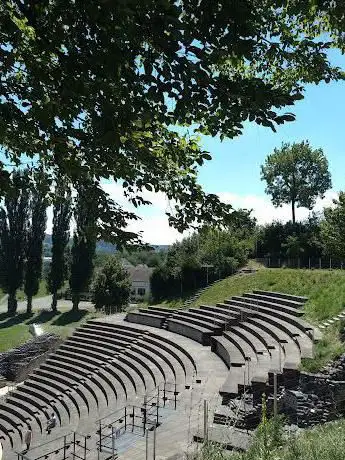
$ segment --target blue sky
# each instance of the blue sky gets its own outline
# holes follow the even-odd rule
[[[267,128],[251,123],[246,124],[243,135],[235,139],[221,142],[218,138],[203,137],[202,144],[213,155],[213,160],[203,167],[200,173],[200,181],[209,192],[231,192],[239,194],[248,194],[263,195],[265,186],[260,179],[260,166],[264,161],[266,156],[273,151],[274,147],[280,146],[282,142],[295,142],[308,139],[314,148],[322,148],[328,159],[333,181],[333,188],[337,190],[345,188],[344,154],[345,148],[345,131],[344,118],[345,96],[345,82],[331,82],[333,83],[309,86],[305,93],[305,99],[299,102],[289,110],[296,114],[296,121],[287,123],[279,127],[276,134]]]
[[[202,136],[201,141],[203,148],[212,154],[213,159],[203,165],[200,169],[199,181],[207,192],[217,193],[223,201],[232,203],[235,208],[242,207],[253,209],[253,214],[261,224],[275,220],[287,221],[292,218],[289,204],[277,209],[272,206],[269,197],[264,193],[265,185],[260,179],[260,166],[264,161],[266,156],[283,142],[297,142],[308,139],[314,148],[322,148],[328,159],[333,185],[324,200],[318,200],[315,210],[321,212],[324,206],[329,206],[339,190],[345,190],[345,126],[344,119],[345,97],[345,82],[333,82],[329,84],[310,85],[306,88],[305,99],[286,110],[296,114],[296,121],[279,126],[276,133],[253,123],[247,123],[242,136],[232,140],[221,140],[207,136]],[[152,200],[155,205],[139,210],[142,220],[130,228],[143,230],[145,240],[150,243],[169,244],[182,236],[169,227],[164,212],[168,204],[161,194],[148,194],[147,198]],[[115,198],[119,196],[119,188],[109,184],[108,192]],[[298,220],[307,217],[309,211],[305,209],[298,209],[296,215]],[[340,58],[338,64],[345,68],[345,57]]]

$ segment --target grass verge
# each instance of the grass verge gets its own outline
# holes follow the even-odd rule
[[[86,309],[81,309],[77,312],[73,312],[69,310],[61,308],[57,315],[50,311],[34,311],[32,315],[25,313],[19,313],[13,317],[8,317],[6,313],[0,313],[0,352],[13,348],[23,343],[31,337],[29,330],[30,325],[34,323],[41,325],[45,332],[53,332],[64,338],[71,334],[75,328],[87,320],[100,316],[102,314]]]
[[[201,449],[200,452],[189,457],[190,460],[262,460],[340,460],[344,458],[345,440],[344,434],[345,430],[345,420],[328,423],[309,430],[305,430],[299,434],[290,436],[286,438],[278,433],[274,432],[275,428],[270,426],[273,422],[268,422],[267,427],[263,430],[261,426],[257,433],[253,443],[247,452],[241,453],[229,453],[220,449],[216,446],[208,445]]]

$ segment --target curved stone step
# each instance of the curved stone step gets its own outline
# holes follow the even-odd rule
[[[304,333],[298,328],[292,324],[282,317],[278,317],[271,314],[267,311],[264,312],[260,310],[253,309],[253,313],[252,317],[260,318],[264,320],[269,324],[278,328],[279,328],[293,340],[295,340],[301,352],[301,356],[304,358],[309,358],[313,356],[313,347],[312,340],[308,334]],[[244,304],[244,307],[243,307],[236,301],[232,301],[228,300],[226,305],[229,305],[231,308],[239,311],[245,307],[248,311],[248,306]]]
[[[219,356],[224,361],[228,368],[232,366],[240,367],[245,365],[245,356],[240,348],[237,344],[232,342],[228,340],[223,336],[213,336],[211,339],[211,350]]]
[[[114,378],[114,373],[104,367],[107,362],[107,358],[99,359],[99,354],[94,353],[89,349],[85,350],[84,348],[76,346],[71,347],[70,345],[65,344],[59,347],[58,353],[62,353],[62,356],[68,356],[72,359],[76,359],[77,361],[81,361],[86,362],[94,366],[94,367],[102,378],[106,383],[105,388],[111,388],[107,391],[108,401],[108,405],[111,401],[111,395],[112,395],[116,402],[118,396],[118,390],[113,380]]]
[[[158,328],[161,328],[165,320],[166,319],[164,315],[160,314],[145,312],[128,312],[125,318],[125,321],[146,325]]]
[[[268,297],[253,293],[245,293],[240,296],[234,296],[231,298],[238,300],[243,300],[243,298],[248,299],[254,304],[270,307],[273,310],[277,310],[298,317],[303,316],[303,311],[297,307],[293,307],[280,303],[278,299]]]
[[[191,324],[187,321],[183,321],[175,318],[173,319],[167,319],[167,327],[169,331],[188,337],[204,345],[210,345],[210,336],[214,335],[214,331],[208,328],[200,326],[195,324]]]
[[[98,395],[90,379],[77,373],[72,371],[71,367],[51,358],[48,359],[35,373],[39,374],[43,370],[47,372],[56,382],[63,384],[72,389],[73,387],[82,396],[88,409],[88,413],[95,411],[97,412],[99,407]]]
[[[109,405],[109,401],[108,394],[112,394],[112,388],[108,384],[107,380],[103,378],[103,376],[99,371],[99,367],[94,365],[86,364],[84,360],[69,357],[62,353],[54,353],[54,355],[46,362],[55,364],[57,363],[61,363],[61,366],[69,372],[72,368],[75,374],[80,375],[82,379],[86,379],[92,383],[88,384],[93,387],[93,390],[97,398],[97,407],[101,408],[104,403],[107,407]]]
[[[266,313],[275,317],[280,318],[294,326],[302,332],[305,333],[311,333],[315,328],[301,318],[283,311],[277,309],[267,304],[262,306],[260,301],[260,304],[251,302],[252,299],[248,299],[243,297],[232,297],[234,298],[225,301],[225,303],[232,305],[234,301],[238,303],[239,306],[243,305],[246,308],[250,308],[256,311]]]
[[[266,291],[262,290],[253,290],[254,293],[267,296],[276,298],[281,299],[289,300],[293,302],[301,303],[303,304],[308,301],[308,298],[306,297],[293,295],[279,292]]]
[[[172,318],[181,319],[184,321],[188,321],[195,324],[214,330],[221,331],[225,328],[226,321],[215,318],[213,318],[208,315],[203,315],[201,311],[195,312],[189,310],[178,312],[173,314]]]

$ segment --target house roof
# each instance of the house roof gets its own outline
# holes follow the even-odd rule
[[[141,265],[124,267],[127,271],[129,274],[131,281],[142,282],[150,282],[150,278],[153,271],[153,268],[146,266],[148,265],[141,264],[139,264]]]

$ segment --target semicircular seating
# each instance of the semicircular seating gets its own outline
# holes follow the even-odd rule
[[[161,307],[150,307],[146,310],[127,314],[127,321],[143,323],[156,327],[161,327],[190,338],[204,345],[211,345],[211,349],[222,358],[229,370],[229,375],[219,392],[225,397],[234,397],[246,387],[260,386],[262,388],[269,383],[272,372],[292,375],[291,371],[297,371],[302,358],[313,358],[313,342],[321,337],[319,331],[309,324],[303,318],[303,306],[308,298],[282,293],[256,290],[252,293],[246,293],[241,296],[235,296],[214,306],[204,305],[186,310],[165,310]],[[158,323],[156,318],[157,314],[160,318]],[[151,321],[152,316],[156,317]]]
[[[195,376],[196,365],[191,355],[181,346],[173,341],[145,329],[125,323],[115,324],[94,320],[86,323],[80,327],[43,363],[31,373],[25,382],[12,391],[0,405],[0,441],[4,447],[4,451],[9,452],[12,448],[21,450],[25,431],[29,428],[33,431],[33,439],[43,443],[47,436],[46,431],[47,420],[54,412],[58,422],[57,433],[65,433],[82,429],[85,433],[88,427],[93,432],[95,420],[107,416],[128,404],[143,401],[144,397],[160,385],[173,384],[176,391],[185,387],[187,381]]]

